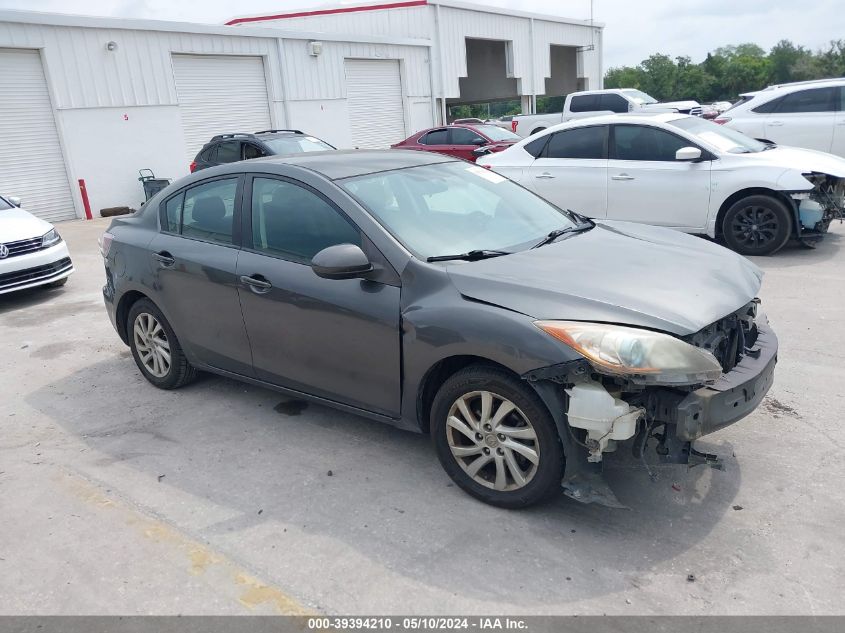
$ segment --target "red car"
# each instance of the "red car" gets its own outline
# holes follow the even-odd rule
[[[392,146],[397,149],[409,149],[436,152],[475,162],[479,156],[489,153],[502,151],[523,139],[512,132],[493,125],[485,124],[478,124],[470,125],[462,124],[433,128],[419,132],[405,140]]]

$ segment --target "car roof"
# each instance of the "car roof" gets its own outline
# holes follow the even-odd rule
[[[626,113],[599,115],[573,119],[563,123],[553,126],[547,129],[566,129],[572,127],[577,127],[590,125],[620,123],[640,123],[649,121],[660,123],[668,123],[680,119],[687,118],[691,115],[682,114],[673,112],[654,113],[644,112],[631,112]]]
[[[456,162],[454,158],[436,153],[410,150],[342,150],[293,154],[254,159],[247,163],[281,164],[297,166],[319,173],[332,180],[412,167],[450,162]],[[245,163],[231,163],[239,166]]]

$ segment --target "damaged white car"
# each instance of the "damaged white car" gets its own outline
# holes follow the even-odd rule
[[[591,218],[629,221],[661,226],[722,239],[732,249],[744,255],[770,255],[794,239],[812,247],[827,232],[832,220],[845,217],[845,159],[825,153],[762,142],[701,118],[671,113],[657,114],[625,114],[596,117],[561,124],[527,139],[502,152],[481,157],[477,163],[511,178],[556,204]]]

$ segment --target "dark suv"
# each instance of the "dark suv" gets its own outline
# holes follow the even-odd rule
[[[297,130],[279,129],[281,130],[266,130],[254,133],[235,133],[216,135],[201,149],[190,166],[191,172],[223,164],[274,155],[332,150],[336,148],[326,142]]]

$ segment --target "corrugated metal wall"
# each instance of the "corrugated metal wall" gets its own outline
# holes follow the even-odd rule
[[[285,59],[283,63],[283,71],[287,79],[288,100],[346,99],[346,84],[344,72],[344,59],[351,58],[394,59],[403,61],[403,89],[406,96],[427,96],[431,94],[428,66],[428,48],[418,47],[345,42],[323,42],[323,53],[315,58],[307,53],[308,42],[303,40],[285,40]]]
[[[365,11],[286,18],[278,20],[249,23],[238,26],[247,29],[250,25],[259,26],[271,26],[283,29],[333,33],[359,33],[377,36],[419,38],[429,38],[433,29],[432,14],[429,6],[418,6],[376,11]]]
[[[325,42],[322,55],[315,57],[308,55],[306,40],[284,39],[285,60],[281,65],[277,38],[245,37],[226,35],[73,27],[0,22],[0,47],[42,48],[55,106],[60,109],[73,108],[173,105],[178,104],[172,68],[171,53],[264,56],[268,72],[270,100],[282,100],[281,71],[285,72],[289,100],[337,99],[345,98],[343,59],[347,57],[396,59],[403,60],[403,84],[408,96],[430,95],[427,47],[337,42]],[[105,50],[109,40],[118,43],[117,51]]]
[[[531,46],[531,22],[529,18],[440,5],[441,39],[438,46],[436,23],[437,5],[415,7],[306,16],[246,24],[239,28],[250,28],[250,24],[288,29],[299,29],[333,33],[361,33],[369,35],[422,38],[430,39],[434,44],[434,77],[436,93],[441,94],[440,80],[442,63],[442,75],[445,79],[445,97],[460,98],[459,78],[467,76],[465,38],[473,38],[512,41],[513,65],[512,74],[519,81],[520,94],[544,94],[545,79],[551,75],[549,45],[584,47],[594,43],[596,50],[579,52],[579,70],[587,77],[591,88],[599,88],[602,76],[601,59],[601,29],[596,29],[591,40],[591,26],[534,19],[534,47]]]

